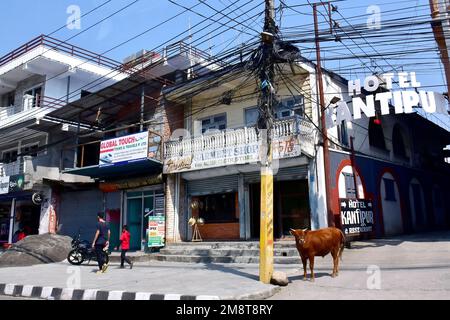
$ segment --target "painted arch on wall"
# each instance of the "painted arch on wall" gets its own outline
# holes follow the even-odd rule
[[[354,175],[356,171],[356,181],[358,192],[358,198],[360,199],[364,199],[365,197],[365,192],[363,183],[361,179],[360,175],[356,169],[355,171],[351,165],[347,165],[342,168],[342,169],[339,174],[338,182],[338,186],[339,198],[347,198],[348,179],[346,179],[346,175]],[[353,184],[354,186],[354,181]]]

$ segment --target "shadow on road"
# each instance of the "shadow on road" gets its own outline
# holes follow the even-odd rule
[[[302,275],[290,276],[288,278],[290,283],[291,283],[296,280],[309,281],[310,281],[310,274],[308,274],[306,280],[303,275],[303,273]],[[321,272],[317,273],[315,273],[315,278],[330,277],[331,279],[331,273]]]
[[[359,249],[372,248],[386,246],[396,246],[400,245],[405,242],[414,242],[418,243],[425,242],[450,242],[450,231],[446,230],[444,231],[436,231],[419,233],[400,236],[396,236],[388,239],[387,238],[373,239],[369,240],[349,241],[347,244],[346,248],[351,250],[355,249]]]
[[[257,275],[242,271],[239,270],[235,268],[224,266],[226,265],[217,265],[213,263],[208,263],[203,265],[206,269],[219,271],[225,273],[230,273],[235,275],[240,276],[253,280],[259,281],[259,276]]]

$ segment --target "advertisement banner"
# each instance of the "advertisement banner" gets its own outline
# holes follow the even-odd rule
[[[10,177],[8,176],[4,177],[0,177],[0,194],[8,194],[9,192],[9,187]]]
[[[148,155],[149,132],[143,132],[109,140],[101,142],[100,151],[100,166],[109,166],[128,163],[147,159]]]
[[[156,196],[154,204],[155,204],[155,208],[152,212],[152,215],[149,216],[148,235],[148,248],[159,247],[165,247],[165,229],[166,225],[165,216],[165,200],[164,196]]]
[[[374,219],[373,204],[372,200],[352,199],[340,199],[340,205],[342,228],[345,235],[358,235],[372,233],[374,230]]]
[[[24,175],[16,175],[10,177],[9,188],[9,193],[19,192],[24,190],[25,179]]]

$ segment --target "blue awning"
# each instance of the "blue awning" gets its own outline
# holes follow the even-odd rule
[[[163,166],[161,162],[155,160],[149,159],[138,161],[124,164],[107,166],[99,166],[99,165],[81,168],[69,169],[62,172],[64,173],[90,177],[94,179],[111,178],[117,178],[135,175],[140,174],[148,174],[162,172]]]

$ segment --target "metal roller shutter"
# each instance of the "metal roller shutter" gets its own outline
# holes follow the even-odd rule
[[[296,167],[283,168],[279,170],[275,177],[275,181],[296,180],[308,179],[308,165],[304,166]],[[256,183],[260,181],[260,172],[259,171],[255,172],[244,174],[244,179],[246,183]]]
[[[222,193],[229,192],[238,192],[238,175],[232,175],[230,176],[226,176],[216,177],[199,180],[193,180],[187,182],[187,186],[188,194],[191,196]]]

